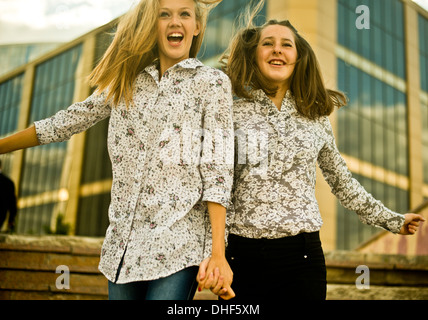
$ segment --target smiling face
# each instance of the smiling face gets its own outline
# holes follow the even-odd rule
[[[269,81],[279,87],[279,89],[285,91],[289,89],[291,78],[295,69],[295,64],[298,58],[298,53],[296,47],[294,34],[290,28],[280,25],[269,25],[261,31],[260,40],[257,47],[256,54],[256,61],[262,75]]]
[[[200,23],[197,21],[195,11],[195,4],[194,0],[160,0],[160,7],[158,19],[158,46],[161,69],[161,74],[177,63],[188,58],[192,44],[193,38],[200,33]]]

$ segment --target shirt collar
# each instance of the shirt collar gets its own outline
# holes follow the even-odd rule
[[[188,69],[196,69],[196,68],[204,66],[202,62],[195,58],[190,58],[181,61],[173,66],[169,69],[166,71],[169,72],[177,68]],[[159,60],[155,60],[154,62],[145,68],[145,72],[146,72],[151,75],[154,79],[158,79],[159,77]]]
[[[266,94],[263,90],[259,89],[260,90],[254,90],[252,93],[254,100],[260,103],[262,107],[263,112],[270,116],[274,115],[278,113],[282,113],[285,112],[289,114],[297,113],[294,96],[292,94],[290,90],[287,91],[285,96],[282,102],[281,111],[279,111],[270,98]]]

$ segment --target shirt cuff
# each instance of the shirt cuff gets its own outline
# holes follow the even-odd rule
[[[54,138],[54,129],[51,123],[51,119],[45,119],[38,121],[34,122],[34,124],[38,141],[40,145],[45,145],[50,143],[54,141],[53,136]]]
[[[231,206],[231,198],[229,194],[225,190],[219,189],[212,189],[204,191],[202,198],[202,202],[210,202],[217,203],[221,205],[226,208],[230,208]]]
[[[404,225],[405,219],[404,215],[397,213],[390,211],[391,216],[380,224],[381,227],[395,234],[396,234],[400,233],[401,229]]]

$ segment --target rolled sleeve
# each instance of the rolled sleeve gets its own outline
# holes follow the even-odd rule
[[[203,195],[202,200],[217,203],[227,208],[231,205],[231,193],[233,182],[234,142],[233,128],[232,109],[233,104],[231,83],[228,77],[224,73],[218,72],[208,84],[207,92],[202,92],[205,97],[204,122],[204,140],[202,146],[201,172],[203,183]]]

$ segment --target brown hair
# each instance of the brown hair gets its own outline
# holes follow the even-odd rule
[[[279,87],[274,86],[264,77],[260,71],[256,61],[256,51],[259,43],[262,30],[268,26],[273,25],[281,25],[287,27],[294,33],[298,59],[290,83],[290,89],[295,99],[297,111],[302,115],[311,119],[329,115],[333,112],[335,107],[339,108],[346,105],[348,101],[346,96],[341,92],[325,88],[320,67],[314,52],[310,45],[298,32],[288,20],[281,21],[271,20],[262,26],[258,27],[253,25],[253,21],[261,5],[259,4],[250,14],[248,25],[240,30],[236,35],[230,44],[229,48],[220,60],[223,65],[225,71],[231,79],[234,92],[238,97],[249,99],[253,99],[252,91],[261,89],[269,96],[275,96]]]
[[[106,99],[112,101],[115,106],[123,99],[127,105],[131,105],[133,98],[133,89],[134,83],[139,73],[158,58],[157,35],[157,26],[159,6],[159,0],[141,0],[137,5],[121,18],[114,39],[99,63],[90,75],[90,84],[97,87],[97,92],[107,91]],[[194,37],[190,51],[190,58],[195,58],[200,50],[204,36],[209,12],[223,0],[194,0],[195,6],[196,19],[200,25],[200,32],[198,36]]]

